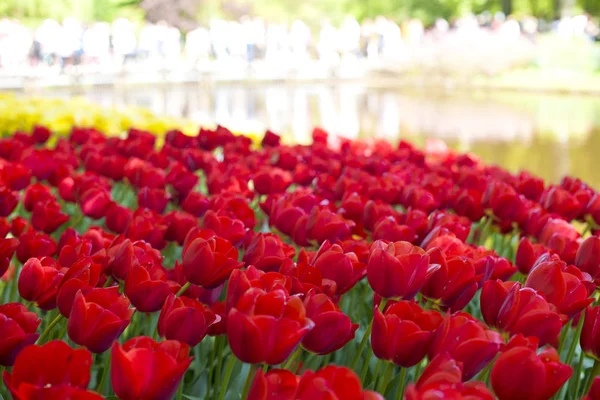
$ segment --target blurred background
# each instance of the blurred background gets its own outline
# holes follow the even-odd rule
[[[577,175],[600,189],[600,174],[595,167],[596,152],[600,150],[600,0],[56,0],[0,0],[0,89],[23,96],[38,95],[63,98],[83,96],[108,107],[143,106],[159,114],[184,117],[205,125],[221,124],[238,131],[259,132],[268,128],[299,142],[308,142],[312,128],[318,124],[333,134],[354,138],[408,139],[422,145],[429,139],[442,139],[452,148],[474,152],[487,161],[515,170],[526,168],[553,182],[568,174]]]

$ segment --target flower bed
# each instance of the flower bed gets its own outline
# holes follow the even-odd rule
[[[402,399],[461,398],[508,399],[600,398],[600,339],[596,286],[600,273],[600,199],[595,191],[577,179],[567,177],[558,185],[550,185],[526,172],[514,175],[496,166],[486,166],[472,155],[449,152],[426,153],[406,143],[342,141],[331,147],[326,132],[315,128],[311,146],[283,146],[278,136],[268,131],[259,145],[222,127],[189,136],[172,129],[159,140],[148,131],[131,128],[125,138],[109,137],[94,128],[73,127],[67,136],[55,137],[47,127],[32,124],[28,133],[15,132],[0,141],[0,270],[2,293],[0,309],[0,364],[4,368],[2,394],[19,399],[172,399]]]

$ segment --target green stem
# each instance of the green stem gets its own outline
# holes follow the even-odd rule
[[[180,382],[178,386],[177,395],[176,399],[179,400],[183,399],[182,398],[183,392],[184,381],[184,377],[182,377]]]
[[[373,353],[368,351],[367,356],[361,372],[361,382],[365,382],[366,375],[369,368],[370,361]]]
[[[584,317],[583,312],[580,316],[576,330],[568,352],[565,364],[570,365],[577,346],[582,331],[584,319]]]
[[[590,374],[588,375],[584,392],[584,394],[588,393],[590,389],[595,376],[597,376],[600,371],[600,361],[596,359],[595,358],[594,363]]]
[[[397,400],[402,400],[404,392],[405,382],[406,382],[407,368],[401,368],[399,381],[399,385],[397,391]]]
[[[104,388],[110,367],[110,361],[111,359],[110,352],[106,352],[105,355],[103,370],[101,378],[97,387],[95,390],[101,394],[104,394]]]
[[[186,282],[179,290],[176,294],[176,298],[184,294],[183,293],[192,285],[190,282]]]
[[[394,368],[394,364],[390,362],[388,362],[385,369],[384,378],[381,384],[379,385],[378,392],[382,394],[383,395],[385,395],[386,390],[390,380]]]
[[[355,370],[357,365],[364,350],[369,340],[371,333],[373,325],[373,318],[372,318],[362,339],[360,343],[356,353],[352,361],[351,366],[351,370]],[[387,299],[382,299],[378,309],[382,311],[387,303]]]
[[[20,295],[18,291],[18,281],[20,273],[20,271],[22,267],[20,262],[16,262],[14,274],[13,278],[11,282],[12,283],[10,292],[10,296],[9,298],[10,302],[15,302],[19,301]]]
[[[372,381],[374,390],[377,386],[377,381],[379,377],[379,372],[383,363],[384,362],[380,359],[378,359],[373,375],[373,379]]]
[[[215,385],[213,389],[213,399],[217,399],[218,392],[218,388],[221,382],[221,372],[223,360],[223,348],[225,344],[224,341],[224,337],[218,336],[215,344],[217,348],[216,354],[217,360],[217,364],[215,372]]]
[[[251,364],[246,378],[241,399],[246,400],[248,397],[249,390],[258,366],[257,364]]]
[[[321,363],[321,367],[324,367],[328,365],[329,364],[332,357],[332,353],[327,353],[323,358],[323,362]]]
[[[210,395],[211,388],[212,384],[213,374],[214,368],[213,368],[215,357],[217,342],[218,342],[215,337],[215,340],[213,344],[213,346],[210,352],[209,368],[207,382],[207,394]],[[200,364],[200,360],[198,358],[195,362],[199,365]],[[198,372],[197,370],[196,373]]]
[[[563,328],[560,334],[558,352],[559,356],[561,355],[565,344],[566,340],[570,327],[568,323],[563,327]]]
[[[302,350],[301,346],[298,346],[294,352],[283,365],[283,369],[287,369],[289,370],[293,365],[297,358],[301,355],[302,351]]]
[[[58,314],[50,323],[43,332],[40,336],[37,341],[37,344],[42,344],[49,334],[52,329],[60,322],[63,317],[61,314]]]
[[[585,353],[586,352],[582,351],[581,352],[577,368],[574,375],[572,376],[569,390],[571,393],[571,398],[576,399],[574,398],[579,398],[577,395],[579,388],[579,384],[581,380],[581,372],[585,358]]]
[[[226,367],[224,379],[221,385],[220,386],[220,393],[218,399],[219,400],[224,400],[226,393],[228,390],[229,381],[231,377],[234,365],[236,361],[236,356],[235,358],[232,354],[229,358],[228,363]]]
[[[423,360],[422,360],[415,366],[414,383],[418,383],[417,382],[420,377],[421,372],[423,363]]]

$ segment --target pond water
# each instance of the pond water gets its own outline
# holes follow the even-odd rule
[[[207,125],[219,124],[241,131],[261,131],[268,128],[301,142],[309,141],[312,126],[319,125],[332,133],[351,138],[374,136],[394,141],[404,138],[422,146],[428,138],[442,139],[451,147],[476,154],[487,162],[501,165],[513,171],[527,169],[549,181],[556,182],[566,174],[579,177],[600,190],[600,172],[596,161],[600,160],[600,97],[551,94],[506,92],[502,93],[445,91],[434,93],[396,88],[370,88],[357,84],[341,84],[329,86],[321,84],[237,85],[199,83],[182,85],[157,85],[150,87],[100,87],[80,89],[61,89],[45,90],[45,96],[66,97],[74,94],[83,95],[101,104],[118,106],[128,104],[147,107],[156,113],[187,117]]]

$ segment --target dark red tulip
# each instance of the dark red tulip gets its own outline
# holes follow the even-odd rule
[[[342,295],[348,291],[361,279],[365,276],[366,272],[365,264],[359,261],[357,255],[351,252],[345,253],[341,246],[337,244],[332,245],[326,240],[319,249],[312,262],[313,266],[321,272],[323,278],[335,282],[336,286],[336,295]]]
[[[107,208],[105,214],[105,223],[107,228],[114,232],[120,234],[125,232],[133,216],[133,211],[114,202],[112,202]]]
[[[545,348],[538,355],[534,349],[526,347],[515,347],[502,353],[493,366],[491,372],[491,383],[495,393],[499,400],[543,400],[550,399],[572,375],[572,369],[569,365],[561,364],[556,350],[551,347]]]
[[[201,217],[209,208],[210,201],[203,195],[199,192],[191,191],[185,198],[181,204],[181,209],[197,217]]]
[[[539,338],[540,345],[551,344],[557,344],[563,322],[561,317],[543,296],[530,288],[522,288],[519,283],[511,281],[505,282],[491,280],[484,283],[481,294],[480,303],[483,318],[488,325],[499,329],[512,335],[520,334]]]
[[[96,288],[84,295],[81,291],[76,294],[68,321],[67,330],[70,339],[75,343],[85,347],[95,353],[101,353],[107,350],[126,328],[135,309],[131,309],[129,300],[120,294],[117,286],[105,288]]]
[[[322,355],[331,353],[341,348],[347,343],[354,338],[355,332],[359,326],[358,324],[353,324],[348,316],[342,312],[338,306],[325,294],[315,294],[311,292],[306,297],[304,301],[304,305],[306,309],[306,316],[315,323],[314,328],[306,335],[302,341],[302,346],[308,351]]]
[[[156,312],[161,309],[167,297],[171,292],[170,286],[167,282],[165,268],[158,264],[146,264],[142,265],[136,264],[130,269],[125,280],[124,293],[138,311],[148,313]]]
[[[317,371],[308,370],[302,376],[299,381],[293,398],[300,400],[322,399],[341,400],[384,400],[383,396],[377,393],[371,391],[363,390],[360,379],[355,372],[348,368],[333,365],[329,365]]]
[[[19,293],[23,299],[36,303],[42,310],[50,310],[56,307],[56,298],[58,287],[64,275],[59,264],[53,259],[45,257],[41,259],[32,258],[27,261],[23,266],[19,276],[18,285]]]
[[[42,321],[36,313],[28,311],[24,305],[19,303],[7,303],[0,306],[0,329],[3,333],[0,343],[0,365],[7,366],[12,366],[18,353],[24,348],[29,345],[35,343],[39,336],[36,332]]]
[[[34,257],[39,258],[54,255],[57,249],[55,241],[48,235],[41,233],[37,233],[34,231],[29,231],[19,236],[19,246],[17,247],[16,254],[18,260],[24,264],[29,259]]]
[[[311,211],[307,218],[306,227],[306,237],[311,240],[315,240],[319,243],[323,243],[327,240],[331,241],[342,240],[350,237],[352,229],[355,225],[353,221],[345,220],[342,216],[331,211],[314,207]]]
[[[187,198],[197,184],[199,180],[198,176],[189,170],[182,164],[177,162],[172,165],[166,177],[166,182],[173,187],[177,193],[177,198],[182,200]]]
[[[166,191],[162,189],[156,188],[151,188],[145,187],[140,189],[137,196],[138,202],[138,207],[147,208],[161,214],[163,213],[169,201]]]
[[[421,249],[407,242],[393,242],[386,245],[384,242],[378,241],[373,244],[367,267],[367,277],[370,285],[377,294],[386,298],[396,298],[411,299],[421,289],[432,270],[429,265],[429,256]]]
[[[12,213],[15,209],[19,201],[19,195],[17,191],[13,191],[9,188],[5,186],[0,186],[0,217],[6,217]]]
[[[134,241],[142,240],[148,242],[154,248],[160,250],[166,246],[166,242],[164,237],[168,229],[168,226],[163,217],[149,209],[145,208],[140,208],[135,211],[131,220],[125,232],[125,236]]]
[[[509,185],[500,181],[493,181],[488,186],[482,198],[482,205],[487,209],[491,209],[495,216],[502,221],[511,221],[520,222],[523,214],[523,198]]]
[[[518,183],[516,189],[519,193],[523,195],[528,199],[535,201],[538,201],[544,190],[544,183],[542,179],[538,178],[531,174],[525,171],[521,171],[518,176]]]
[[[418,304],[407,301],[398,301],[387,306],[384,313],[375,308],[371,339],[373,352],[379,359],[391,361],[397,365],[407,368],[414,366],[424,358],[428,351],[437,329],[444,319],[438,311],[424,311]]]
[[[63,316],[68,317],[72,308],[73,301],[78,291],[81,290],[86,294],[94,287],[96,287],[100,281],[102,270],[102,265],[96,262],[90,257],[82,257],[72,264],[66,271],[59,285],[57,296],[57,305],[60,312]]]
[[[313,328],[314,324],[310,319],[306,318],[306,311],[299,297],[291,297],[283,290],[278,289],[268,293],[258,288],[251,288],[238,301],[237,305],[229,313],[227,320],[227,333],[230,346],[234,355],[244,362],[249,363],[259,363],[263,362],[271,365],[280,364],[288,358],[306,334]]]
[[[465,313],[460,312],[451,316],[447,315],[437,331],[436,335],[429,349],[428,354],[430,360],[437,355],[447,352],[456,360],[463,363],[463,380],[469,380],[485,367],[497,354],[503,341],[501,336],[498,333],[488,329],[482,322]]]
[[[30,212],[32,211],[37,203],[44,203],[49,200],[56,200],[49,187],[38,182],[27,187],[24,194],[23,205],[26,210]]]
[[[259,368],[257,371],[248,395],[248,400],[280,400],[293,399],[298,384],[299,378],[290,371],[285,369],[271,369],[265,373]]]
[[[253,178],[254,188],[257,193],[264,195],[284,192],[292,182],[292,178],[289,172],[276,168],[270,167],[266,167],[256,173]]]
[[[19,240],[15,238],[11,238],[7,239],[3,238],[0,241],[0,276],[4,275],[8,269],[13,256],[19,244]]]
[[[57,399],[100,400],[104,397],[86,390],[90,381],[90,372],[93,362],[91,353],[84,349],[73,349],[64,342],[55,340],[41,346],[35,345],[27,346],[17,357],[12,372],[5,371],[3,375],[4,382],[14,399],[26,400],[41,399]]]
[[[157,328],[159,335],[169,340],[177,340],[193,347],[200,343],[207,333],[208,329],[214,324],[220,323],[221,317],[217,315],[209,308],[205,306],[197,300],[183,296],[177,297],[172,293],[167,299],[161,311]]]
[[[218,236],[227,240],[232,243],[237,244],[246,236],[246,229],[242,221],[238,219],[232,218],[226,215],[219,215],[211,210],[210,210],[205,213],[202,225],[203,228],[211,230]]]
[[[438,264],[441,267],[434,272],[423,287],[422,291],[423,295],[430,299],[435,299],[442,307],[451,309],[453,311],[460,310],[468,304],[477,290],[481,276],[477,275],[473,262],[465,257],[452,257],[444,263]]]
[[[177,243],[182,246],[189,231],[198,225],[198,219],[189,213],[182,211],[175,210],[166,214],[164,221],[168,224],[168,228],[165,234],[165,240],[178,242]]]
[[[31,225],[29,221],[29,220],[19,216],[15,216],[11,221],[10,231],[14,237],[19,237],[24,233],[30,229]]]
[[[5,183],[11,189],[15,191],[19,191],[26,188],[30,184],[32,176],[31,170],[22,164],[20,163],[7,163],[7,167],[3,170],[1,174]]]
[[[446,352],[435,357],[427,366],[416,383],[407,388],[405,400],[449,399],[458,400],[467,399],[494,400],[494,396],[490,393],[485,384],[481,382],[473,381],[462,383],[462,363],[455,360]]]
[[[31,222],[33,227],[38,230],[50,234],[56,231],[58,228],[69,220],[69,216],[61,211],[60,205],[54,200],[49,200],[43,203],[37,203],[34,208],[31,217]]]
[[[238,250],[227,240],[217,236],[210,230],[202,230],[193,235],[189,234],[183,248],[182,259],[183,271],[188,281],[194,284],[209,288],[217,287],[227,279],[233,270],[241,268],[243,263],[238,261]]]
[[[291,288],[291,283],[288,277],[276,272],[270,272],[266,273],[251,265],[247,269],[241,270],[234,270],[231,275],[227,285],[226,301],[227,311],[235,307],[240,297],[251,288],[258,288],[268,292],[276,289],[280,289],[289,292]]]
[[[280,144],[280,138],[281,137],[269,130],[268,129],[265,133],[261,142],[261,144],[264,148],[269,147],[278,147]]]
[[[373,231],[373,240],[384,240],[394,242],[400,241],[411,242],[411,243],[415,242],[418,237],[414,229],[409,226],[398,224],[392,216],[380,219],[375,225]]]
[[[257,268],[266,272],[278,270],[285,259],[292,258],[295,254],[295,249],[291,246],[287,244],[278,236],[272,233],[257,233],[252,239],[245,249],[243,260],[247,265],[253,265]]]
[[[106,211],[112,202],[110,192],[101,186],[94,186],[81,193],[79,200],[80,207],[84,215],[94,219],[99,219],[105,216]]]
[[[576,254],[575,264],[580,270],[589,274],[594,279],[600,277],[600,237],[594,236],[590,236],[581,243]]]
[[[530,272],[525,283],[525,287],[530,287],[543,294],[548,301],[556,306],[559,312],[565,314],[571,319],[594,301],[590,296],[593,287],[588,286],[588,284],[579,277],[569,272],[565,263],[555,256],[549,257],[545,256],[539,259]],[[577,273],[578,271],[571,270],[571,272]]]
[[[600,306],[595,306],[593,307],[588,307],[585,312],[584,316],[585,316],[583,327],[580,338],[580,343],[582,351],[600,360]]]
[[[186,344],[171,340],[156,342],[149,337],[139,336],[128,341],[121,346],[117,342],[113,346],[111,352],[111,379],[114,392],[121,400],[156,399],[172,399],[179,384],[192,360],[189,356],[189,348]]]
[[[35,125],[32,130],[32,132],[31,136],[34,142],[38,144],[44,144],[49,138],[51,134],[51,132],[49,128],[45,126],[39,125]]]
[[[527,237],[523,237],[519,243],[516,254],[516,264],[519,269],[520,273],[527,275],[539,257],[544,254],[550,251],[544,246],[540,244],[533,244]]]
[[[584,206],[585,205],[580,204],[576,197],[572,195],[567,191],[557,186],[551,186],[541,195],[540,203],[548,212],[557,214],[569,221],[576,218],[581,212]]]

